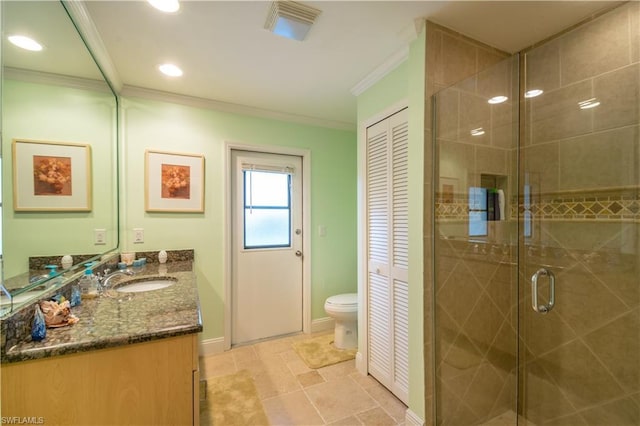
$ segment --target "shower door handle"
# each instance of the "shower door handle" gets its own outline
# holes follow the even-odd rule
[[[545,314],[552,310],[554,306],[555,302],[555,278],[554,274],[550,271],[544,268],[540,268],[539,270],[535,272],[531,279],[532,303],[533,310],[538,313]],[[547,304],[538,305],[538,279],[542,276],[547,276],[549,280],[549,296]]]

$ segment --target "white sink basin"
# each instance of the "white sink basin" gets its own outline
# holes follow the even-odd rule
[[[116,291],[120,292],[131,293],[151,291],[166,288],[176,283],[176,279],[172,278],[155,278],[153,279],[131,282],[127,282],[115,287]]]

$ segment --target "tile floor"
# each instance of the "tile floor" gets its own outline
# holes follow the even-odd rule
[[[231,374],[246,368],[251,372],[266,413],[272,426],[281,425],[404,425],[406,406],[371,376],[364,376],[356,370],[354,360],[348,361],[314,370],[307,367],[291,346],[292,342],[318,336],[319,335],[300,335],[261,342],[251,345],[238,347],[224,353],[200,358],[201,378],[207,378]]]

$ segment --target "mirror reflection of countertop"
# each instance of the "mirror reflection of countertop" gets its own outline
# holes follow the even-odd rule
[[[39,342],[33,342],[30,338],[7,349],[2,359],[2,363],[16,362],[100,349],[201,332],[202,324],[195,274],[190,261],[183,261],[164,264],[148,264],[139,268],[130,268],[136,273],[116,281],[116,276],[111,282],[116,285],[129,280],[134,280],[146,277],[172,277],[177,279],[176,284],[158,290],[136,293],[123,293],[112,290],[105,295],[94,299],[83,299],[81,305],[72,308],[71,313],[80,319],[78,323],[58,328],[48,328],[46,338]]]

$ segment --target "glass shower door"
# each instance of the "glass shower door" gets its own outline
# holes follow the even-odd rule
[[[640,80],[639,29],[640,6],[631,2],[522,55],[524,72],[520,166],[521,219],[519,253],[520,299],[519,398],[522,425],[640,425],[640,139]]]
[[[434,97],[435,125],[434,166],[435,207],[434,216],[434,263],[435,277],[434,312],[435,408],[437,425],[516,425],[517,399],[517,318],[518,296],[517,288],[518,198],[518,115],[519,58],[515,55],[472,77],[439,92]]]
[[[434,404],[436,425],[578,425],[607,426],[640,425],[640,2],[629,2],[533,49],[503,61],[477,75],[438,92],[434,97],[434,367]]]

